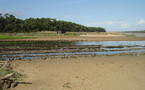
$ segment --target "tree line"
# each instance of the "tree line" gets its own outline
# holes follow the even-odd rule
[[[18,32],[30,32],[47,31],[54,31],[63,33],[68,32],[106,32],[106,30],[104,28],[100,27],[89,27],[82,25],[71,22],[60,20],[58,20],[50,18],[33,18],[23,19],[25,20],[17,18],[14,15],[6,13],[7,14],[1,14],[0,12],[0,32],[11,32],[9,33]]]

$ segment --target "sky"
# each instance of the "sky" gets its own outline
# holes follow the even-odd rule
[[[87,26],[94,27],[103,27],[108,31],[120,31],[139,30],[145,30],[145,0],[0,0],[0,13],[9,13],[14,15],[19,18],[24,19],[32,17],[35,18],[43,18],[41,17],[50,18],[55,18],[58,20],[62,20],[74,22],[80,24]]]

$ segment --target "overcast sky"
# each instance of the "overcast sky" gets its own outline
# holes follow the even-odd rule
[[[145,0],[0,0],[0,13],[10,13],[15,15],[16,17],[24,19],[27,18],[32,17],[36,18],[37,17],[44,17],[57,18],[55,19],[70,21],[89,26],[103,27],[107,29],[107,31],[115,31],[134,30],[145,30]]]

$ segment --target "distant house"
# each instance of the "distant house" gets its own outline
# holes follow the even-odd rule
[[[58,29],[57,34],[62,34],[67,33],[65,31],[59,30]]]

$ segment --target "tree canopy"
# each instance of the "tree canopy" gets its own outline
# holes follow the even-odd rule
[[[106,32],[106,30],[104,28],[100,27],[89,27],[82,25],[71,22],[60,20],[58,20],[50,18],[33,18],[23,19],[25,20],[17,18],[13,15],[7,13],[5,14],[0,14],[0,32],[29,32],[46,31],[61,31],[62,33],[69,32]]]

